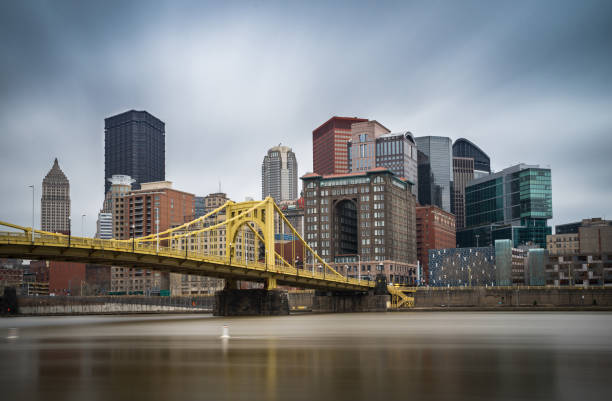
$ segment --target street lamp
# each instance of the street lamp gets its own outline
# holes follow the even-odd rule
[[[69,215],[68,220],[68,247],[70,247],[71,241],[71,218]]]
[[[135,224],[132,224],[131,229],[132,227],[132,235],[133,253],[135,252]]]
[[[86,216],[86,214],[82,214],[82,223],[81,232],[81,236],[84,237],[84,227]]]
[[[159,250],[159,208],[156,207],[155,209],[156,217],[155,224],[156,222],[156,232],[157,236],[156,247],[156,251],[158,254]]]
[[[32,188],[32,223],[31,238],[32,244],[34,241],[34,235],[35,215],[35,185],[29,185],[30,188]]]
[[[478,234],[475,235],[476,239],[476,247],[479,247],[479,239],[480,235]]]

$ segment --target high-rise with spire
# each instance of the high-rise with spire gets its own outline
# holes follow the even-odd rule
[[[69,181],[59,166],[57,158],[55,158],[53,166],[42,181],[41,212],[41,228],[43,231],[69,233],[70,228],[70,192]]]

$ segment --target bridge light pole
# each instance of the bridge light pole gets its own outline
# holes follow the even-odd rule
[[[34,235],[35,215],[35,185],[29,185],[30,188],[32,188],[32,221],[31,240],[33,244],[34,242]]]
[[[156,232],[157,236],[156,247],[156,251],[158,254],[159,250],[159,208],[156,207],[155,210],[156,218],[155,222],[156,226]]]
[[[131,229],[132,227],[132,239],[133,249],[132,251],[134,254],[135,250],[135,224],[132,224]]]
[[[84,237],[84,227],[86,216],[86,214],[82,214],[81,217],[82,226],[81,227],[81,236]]]
[[[71,243],[71,218],[69,215],[68,220],[68,247],[70,247]]]

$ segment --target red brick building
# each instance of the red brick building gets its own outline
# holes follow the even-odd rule
[[[49,261],[49,293],[57,295],[81,295],[81,287],[86,284],[86,265],[83,263],[56,261]]]
[[[141,189],[129,192],[123,199],[123,226],[120,235],[120,239],[128,239],[133,236],[140,237],[155,234],[157,230],[162,231],[181,225],[194,219],[195,209],[195,198],[194,194],[172,189],[172,183],[167,181],[162,182],[142,183]],[[159,220],[159,227],[155,226],[157,216]]]
[[[433,249],[456,248],[456,225],[455,216],[436,206],[428,205],[430,206],[416,206],[416,213],[417,256],[422,268],[423,273],[422,282],[427,283],[429,279],[428,250]]]
[[[369,120],[355,117],[340,117],[334,116],[313,131],[313,172],[321,175],[336,174],[345,174],[349,172],[348,167],[348,163],[347,144],[351,137],[352,132],[351,125],[358,122],[366,122]]]

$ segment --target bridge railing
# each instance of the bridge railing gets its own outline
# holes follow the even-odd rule
[[[30,231],[24,232],[18,232],[0,231],[0,243],[25,245],[65,247],[98,250],[104,250],[153,255],[221,264],[229,264],[235,267],[292,275],[312,279],[369,287],[373,287],[375,283],[364,280],[331,274],[317,267],[309,268],[297,268],[283,264],[270,265],[265,263],[241,260],[233,260],[230,264],[227,257],[165,247],[159,247],[154,243],[136,242],[77,237],[69,235],[35,232],[33,240]]]

